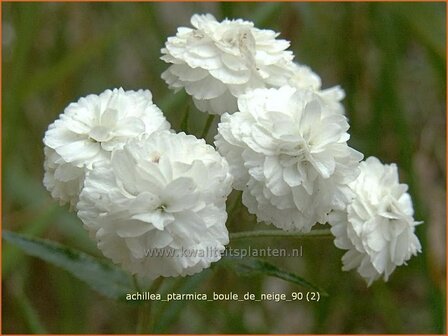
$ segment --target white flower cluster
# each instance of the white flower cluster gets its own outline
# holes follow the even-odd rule
[[[396,165],[383,165],[374,157],[361,162],[363,155],[349,146],[349,125],[341,102],[346,93],[338,86],[323,90],[320,77],[307,66],[294,62],[289,41],[277,39],[279,34],[271,30],[257,29],[253,23],[242,19],[218,21],[210,14],[192,16],[191,21],[193,28],[179,27],[176,35],[167,39],[161,58],[171,65],[161,76],[172,90],[185,89],[200,111],[221,116],[214,148],[193,136],[174,132],[160,110],[154,105],[149,91],[109,90],[98,96],[91,95],[69,105],[59,119],[50,125],[45,137],[45,185],[55,199],[74,208],[103,253],[130,272],[148,277],[188,275],[198,272],[220,259],[220,254],[206,251],[223,251],[230,239],[225,224],[227,217],[225,201],[232,188],[242,191],[242,202],[258,220],[288,231],[309,232],[314,225],[330,223],[337,247],[348,251],[343,258],[344,270],[356,269],[370,283],[383,275],[386,281],[397,265],[402,265],[421,249],[414,227],[412,204],[406,185],[399,184]],[[197,252],[187,255],[181,252],[186,249]]]
[[[124,91],[120,89],[89,96],[69,105],[59,119],[49,126],[44,138],[45,168],[44,184],[54,198],[75,208],[79,216],[104,255],[133,273],[149,277],[186,275],[198,272],[220,258],[220,253],[199,253],[210,248],[220,252],[228,242],[228,234],[225,224],[226,220],[225,201],[231,190],[232,178],[226,161],[210,146],[192,136],[173,133],[163,114],[152,102],[150,91]],[[172,254],[184,249],[192,249],[197,252],[190,255]],[[147,251],[154,251],[150,257]]]
[[[344,113],[344,109],[340,102],[345,96],[344,91],[338,87],[321,90],[321,78],[308,67],[293,62],[293,52],[285,50],[291,45],[289,41],[277,39],[278,33],[268,30],[255,28],[253,23],[239,19],[219,22],[210,14],[202,15],[192,15],[191,23],[194,28],[180,27],[175,37],[168,38],[161,59],[172,65],[163,73],[162,77],[171,89],[177,91],[183,88],[191,95],[196,106],[201,111],[221,115],[226,112],[230,114],[238,110],[237,100],[240,96],[249,91],[259,88],[279,88],[286,85],[301,89],[311,89],[320,95],[333,110]]]
[[[56,121],[50,125],[44,137],[45,167],[44,185],[51,193],[52,197],[59,200],[61,204],[70,203],[73,209],[76,205],[86,172],[90,171],[95,163],[110,159],[110,154],[114,150],[123,148],[128,139],[133,138],[145,133],[149,134],[156,131],[169,129],[170,125],[166,120],[159,108],[152,101],[152,95],[148,90],[132,91],[125,91],[121,89],[107,90],[99,95],[88,95],[69,105]]]

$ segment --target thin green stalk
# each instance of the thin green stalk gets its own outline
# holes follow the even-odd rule
[[[238,191],[238,193],[233,202],[228,213],[229,214],[228,216],[229,222],[231,221],[236,214],[241,204],[242,198],[242,192],[240,191]]]
[[[297,232],[289,232],[277,230],[269,230],[249,231],[237,232],[229,234],[230,240],[234,240],[250,238],[262,238],[266,237],[277,238],[296,238],[300,239],[317,238],[331,238],[332,236],[330,229],[319,229],[317,230],[313,230],[309,232],[305,233]]]
[[[190,110],[190,104],[187,104],[185,112],[180,125],[180,129],[185,132],[188,133],[189,133],[189,129],[188,122]]]
[[[201,138],[205,139],[207,136],[209,132],[211,126],[214,120],[215,116],[216,115],[210,114],[207,119],[206,122],[204,129],[202,133]]]
[[[150,303],[147,312],[148,318],[149,316],[148,332],[153,332],[154,328],[154,320],[153,306],[151,303],[151,301],[149,301]],[[160,288],[162,284],[164,278],[162,277],[160,277],[155,280],[154,281],[150,288],[150,293],[157,293]]]
[[[16,303],[19,308],[26,323],[28,327],[30,332],[34,334],[46,334],[48,333],[40,319],[39,315],[35,308],[30,300],[24,292],[22,288],[21,288],[14,293]]]
[[[152,315],[153,308],[152,305],[152,301],[147,301],[139,306],[138,311],[138,317],[136,331],[137,334],[147,334],[152,332],[154,323],[154,319]],[[163,281],[164,277],[160,277],[153,281],[148,291],[151,293],[156,293],[160,287]],[[142,291],[135,276],[133,276],[134,285],[137,291]]]
[[[138,306],[137,319],[136,334],[142,334],[145,328],[146,323],[147,323],[145,318],[146,316],[146,303],[144,303]],[[135,274],[132,277],[134,286],[136,291],[140,293],[141,292],[141,288],[138,282],[138,280]]]
[[[148,321],[147,316],[148,304],[148,303],[144,302],[146,303],[141,304],[138,309],[138,317],[136,330],[136,334],[142,334],[146,333],[143,331],[147,329]]]

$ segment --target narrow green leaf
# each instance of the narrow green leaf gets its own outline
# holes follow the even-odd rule
[[[47,240],[35,238],[31,238],[23,235],[7,231],[3,231],[2,235],[5,240],[14,245],[20,248],[26,253],[39,258],[63,269],[69,272],[74,276],[84,282],[92,288],[102,294],[113,299],[120,299],[124,300],[125,294],[133,291],[131,276],[112,265],[104,262],[85,253],[71,249],[58,243]]]
[[[257,259],[224,258],[223,258],[225,266],[232,268],[236,273],[242,276],[250,276],[256,274],[263,274],[274,277],[299,285],[304,288],[311,290],[320,292],[321,296],[328,296],[328,293],[322,289],[299,276],[291,272],[285,271],[270,263],[263,260]]]
[[[48,334],[48,332],[41,321],[38,313],[32,303],[27,296],[21,288],[20,290],[14,293],[15,301],[16,304],[21,311],[22,315],[25,320],[30,332],[34,334]]]

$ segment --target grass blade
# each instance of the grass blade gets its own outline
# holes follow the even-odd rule
[[[125,294],[133,291],[131,276],[110,264],[79,251],[74,250],[52,241],[42,239],[32,238],[19,234],[7,231],[3,231],[3,238],[10,243],[22,249],[25,253],[39,258],[63,269],[69,272],[74,276],[87,284],[93,289],[107,297],[115,299],[124,299]]]

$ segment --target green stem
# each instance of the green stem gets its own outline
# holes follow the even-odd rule
[[[228,218],[229,222],[232,220],[235,215],[237,210],[239,210],[239,206],[241,205],[242,197],[242,192],[238,190],[238,194],[233,198],[235,198],[231,206],[230,205],[230,209],[228,212]]]
[[[140,305],[138,309],[138,319],[137,323],[136,334],[147,334],[152,332],[154,319],[152,315],[153,310],[152,301],[147,301]],[[151,293],[156,293],[160,287],[163,281],[163,277],[160,277],[153,281],[148,291]],[[137,291],[141,291],[140,287],[137,280],[135,276],[133,278],[135,287]]]
[[[146,331],[148,322],[146,318],[147,314],[147,309],[148,303],[144,303],[139,305],[138,310],[136,333],[137,334],[142,334],[146,333],[144,331],[145,329]]]
[[[180,127],[180,129],[186,132],[187,133],[189,133],[188,122],[190,110],[190,104],[187,104],[186,110],[181,122]]]
[[[297,238],[301,239],[314,238],[328,238],[332,237],[330,229],[319,229],[317,230],[313,230],[309,232],[305,233],[297,232],[289,232],[277,230],[269,230],[249,231],[237,232],[229,234],[230,240],[234,240],[250,238],[261,238],[265,237],[278,238]]]
[[[207,119],[206,122],[204,129],[202,133],[201,138],[205,139],[207,136],[209,132],[211,126],[214,120],[215,116],[216,115],[210,114]]]

